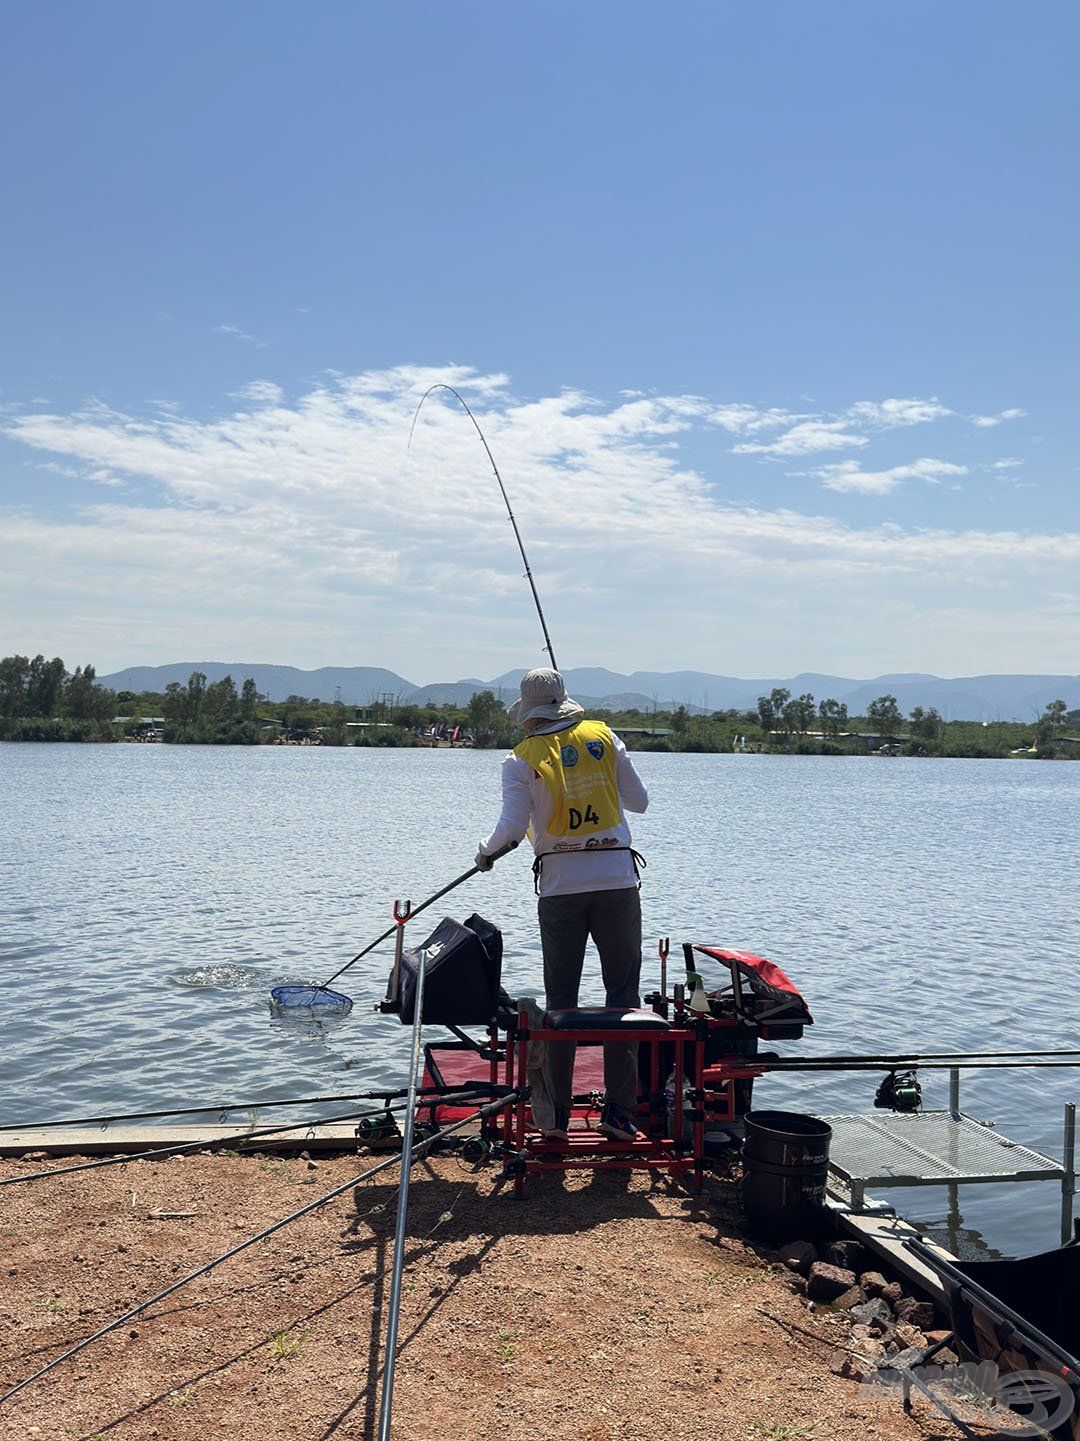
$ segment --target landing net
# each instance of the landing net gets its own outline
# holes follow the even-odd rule
[[[321,1015],[344,1015],[351,1011],[353,1003],[350,998],[338,992],[313,984],[289,984],[275,987],[270,992],[272,1009],[285,1012],[302,1009],[311,1010]]]

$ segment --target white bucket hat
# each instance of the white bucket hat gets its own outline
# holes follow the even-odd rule
[[[508,707],[507,714],[522,727],[529,720],[571,721],[584,714],[584,707],[566,695],[565,683],[559,671],[549,668],[538,668],[528,671],[520,683],[520,698]]]

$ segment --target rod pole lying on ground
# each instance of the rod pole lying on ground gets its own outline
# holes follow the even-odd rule
[[[478,1099],[478,1091],[473,1089],[452,1093],[420,1091],[407,1102],[403,1098],[390,1102],[380,1109],[345,1113],[329,1117],[243,1132],[233,1136],[196,1140],[60,1167],[52,1168],[0,1179],[0,1187],[30,1182],[56,1176],[126,1164],[130,1162],[198,1151],[264,1149],[249,1143],[302,1130],[311,1131],[317,1126],[370,1118],[376,1120],[388,1116],[430,1096],[442,1107],[462,1104]],[[492,1091],[489,1083],[476,1083],[482,1090]]]
[[[0,1187],[29,1182],[55,1176],[125,1164],[135,1160],[152,1159],[170,1155],[180,1155],[198,1150],[213,1150],[231,1147],[242,1147],[250,1142],[278,1136],[299,1130],[309,1130],[317,1125],[358,1119],[366,1115],[383,1115],[387,1112],[357,1111],[315,1121],[311,1120],[248,1131],[230,1137],[202,1139],[191,1142],[182,1142],[163,1147],[55,1168],[0,1179]]]
[[[394,1254],[389,1301],[378,1441],[389,1441],[396,1356],[398,1320],[404,1262],[409,1188],[411,1168],[403,1167],[400,1183],[395,1230]],[[418,1073],[420,1069],[424,990],[428,951],[421,949],[417,966],[413,1025],[410,1054],[409,1097],[404,1126],[403,1153],[411,1152],[413,1133]],[[395,903],[395,916],[399,912]]]
[[[191,1282],[208,1273],[227,1260],[272,1235],[294,1221],[320,1208],[350,1189],[399,1163],[407,1170],[441,1140],[478,1120],[496,1114],[519,1099],[519,1091],[515,1089],[505,1096],[480,1107],[474,1112],[417,1144],[408,1154],[394,1155],[359,1174],[244,1240],[122,1314],[72,1346],[0,1395],[1,1405],[58,1365],[82,1351],[93,1342],[110,1333]]]
[[[267,1109],[275,1107],[316,1105],[350,1101],[371,1101],[390,1102],[406,1097],[408,1088],[394,1090],[243,1102],[209,1106],[193,1106],[131,1113],[123,1113],[68,1119],[0,1124],[0,1132],[31,1132],[52,1128],[76,1129],[81,1127],[98,1126],[104,1130],[114,1123],[150,1119],[194,1115],[217,1114],[223,1117],[233,1111]],[[460,1090],[490,1090],[488,1082],[461,1082]],[[440,1095],[439,1088],[432,1088],[431,1094]]]
[[[409,918],[417,916],[447,894],[481,871],[480,867],[474,865],[419,905],[411,909]],[[374,941],[345,964],[317,989],[325,990],[347,970],[358,961],[371,952],[377,946],[400,930],[400,924],[396,919],[394,924]],[[518,842],[514,842],[492,854],[489,859],[493,862],[517,847]]]

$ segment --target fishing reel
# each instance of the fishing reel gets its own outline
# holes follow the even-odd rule
[[[362,1117],[354,1131],[359,1142],[371,1147],[400,1147],[403,1138],[395,1117],[387,1111]]]
[[[898,1071],[893,1069],[882,1081],[877,1090],[874,1100],[874,1107],[904,1113],[919,1112],[922,1104],[921,1087],[915,1070]]]

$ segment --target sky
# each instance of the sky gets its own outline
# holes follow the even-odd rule
[[[762,3],[365,4],[61,2],[6,5],[0,20],[0,121],[8,138],[0,207],[0,653],[55,654],[99,669],[189,660],[385,666],[421,684],[542,663],[540,631],[495,481],[469,420],[444,390],[427,399],[409,446],[411,415],[430,384],[455,384],[482,424],[512,499],[561,663],[737,675],[1076,672],[1080,654],[1077,475],[1077,14],[1072,2]]]

